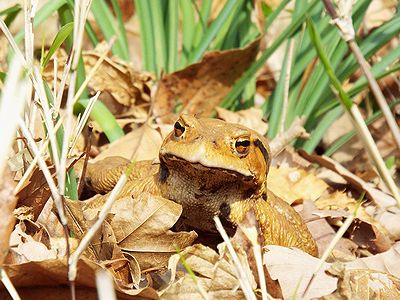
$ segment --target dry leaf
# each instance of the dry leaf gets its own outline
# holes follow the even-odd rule
[[[14,185],[11,173],[7,167],[4,171],[2,180],[0,182],[0,267],[2,266],[9,249],[9,239],[14,227],[15,223],[15,218],[12,211],[16,208],[17,200],[13,193],[14,191]]]
[[[327,168],[336,172],[348,181],[352,186],[360,191],[360,192],[365,191],[368,197],[381,207],[388,207],[396,205],[396,200],[392,197],[373,187],[369,184],[357,176],[351,173],[338,163],[326,156],[310,155],[300,149],[299,154],[301,155],[311,162],[316,163]]]
[[[264,264],[266,265],[272,279],[278,280],[282,289],[284,299],[301,299],[314,270],[319,263],[319,259],[309,255],[297,249],[292,249],[279,246],[267,246],[268,250],[264,255]],[[324,263],[315,277],[314,281],[305,297],[305,299],[315,298],[330,294],[336,289],[337,279],[327,275],[323,272],[331,266],[327,263]]]
[[[110,58],[106,57],[97,70],[88,85],[89,89],[102,92],[100,98],[111,112],[116,116],[127,115],[140,116],[147,112],[150,105],[150,88],[149,86],[151,78],[148,74],[141,73],[134,70],[131,65],[115,57]],[[84,51],[82,55],[86,72],[88,75],[104,51],[105,43],[98,45],[94,51]],[[60,84],[67,57],[64,51],[60,50],[57,53],[58,63],[57,84]],[[54,70],[54,61],[51,60],[44,71],[43,76],[46,81],[53,86]]]
[[[386,251],[391,248],[392,242],[389,237],[380,231],[377,227],[373,225],[356,218],[353,222],[349,228],[350,235],[350,239],[357,244],[363,248],[367,249],[374,254]]]
[[[222,51],[208,52],[203,58],[201,62],[193,64],[180,71],[167,75],[162,78],[154,101],[155,105],[154,110],[155,115],[163,117],[169,115],[169,120],[176,118],[170,115],[178,104],[183,104],[183,113],[197,114],[203,116],[209,116],[213,110],[223,99],[231,89],[234,83],[251,64],[254,60],[258,52],[259,42],[259,38],[245,48]]]
[[[345,263],[346,269],[366,269],[366,268],[387,273],[396,277],[400,279],[400,242],[396,242],[388,251],[368,257],[359,258],[351,262]]]
[[[21,190],[17,193],[18,202],[17,207],[25,206],[31,208],[34,216],[34,220],[36,220],[50,196],[51,193],[46,180],[44,176],[42,171],[37,167],[26,182]],[[54,168],[50,168],[50,172],[54,173],[55,169]]]
[[[182,249],[192,244],[198,235],[194,231],[188,232],[173,232],[169,230],[177,221],[182,211],[182,207],[174,202],[165,199],[161,197],[153,196],[147,193],[144,193],[136,199],[128,197],[118,200],[115,207],[115,215],[111,223],[114,229],[115,234],[120,247],[125,251],[130,253],[136,258],[143,269],[152,267],[165,266],[170,256],[176,252],[176,247]]]
[[[336,218],[337,216],[343,217],[345,214],[342,210],[338,216],[337,211],[324,211],[318,210],[313,202],[309,200],[305,200],[303,205],[303,209],[299,212],[303,219],[313,221],[306,222],[307,226],[317,243],[318,251],[321,255],[327,249],[330,243],[334,237],[336,233],[329,224],[324,217],[332,217],[333,214]],[[342,238],[335,246],[333,253],[334,257],[338,255],[337,251],[341,252],[345,255],[353,258],[354,250],[358,247],[355,243],[347,239]],[[316,214],[321,219],[313,220],[313,219]],[[325,212],[322,216],[321,212]]]
[[[56,259],[58,260],[48,260],[40,262],[32,262],[23,264],[11,265],[7,265],[4,267],[13,284],[17,287],[18,292],[26,290],[31,292],[23,299],[33,299],[32,295],[36,295],[40,299],[63,299],[62,295],[67,297],[64,299],[69,299],[69,285],[67,272],[68,268],[66,260]],[[83,258],[78,261],[78,274],[75,282],[77,287],[77,299],[84,299],[81,297],[86,296],[90,299],[97,298],[95,284],[95,271],[104,269],[101,266],[87,259]],[[133,299],[126,295],[139,295],[144,298],[153,299],[158,299],[156,291],[150,288],[136,289],[126,290],[116,285],[118,299]],[[7,299],[4,289],[0,289],[0,299]],[[67,287],[66,291],[63,287]]]
[[[132,131],[123,137],[112,143],[108,145],[105,150],[103,150],[101,154],[96,157],[95,161],[103,159],[110,156],[119,156],[123,157],[127,159],[132,159],[137,161],[146,160],[152,160],[158,156],[159,149],[162,142],[162,138],[159,132],[146,123],[140,127]]]
[[[164,290],[160,292],[161,299],[203,299],[197,288],[196,284],[190,275],[186,273],[182,278],[176,279],[177,269],[180,265],[180,254],[184,257],[187,265],[196,275],[197,282],[206,292],[211,299],[243,299],[244,297],[242,290],[236,290],[239,284],[234,265],[229,261],[221,257],[213,250],[200,244],[195,245],[187,248],[179,254],[176,254],[171,257],[168,264],[171,271],[171,282],[174,282]],[[251,274],[248,274],[250,279],[250,283],[253,289],[255,288],[255,281]],[[249,268],[248,266],[245,266],[245,270]]]
[[[127,197],[117,199],[112,206],[108,220],[112,230],[112,235],[115,235],[115,242],[109,243],[109,254],[112,250],[115,243],[125,252],[123,253],[128,253],[136,259],[142,269],[166,266],[168,260],[171,255],[176,252],[175,246],[182,248],[189,246],[196,239],[197,235],[194,231],[190,232],[173,232],[169,230],[179,218],[183,208],[178,204],[160,197],[150,195],[149,193],[141,193],[137,198]],[[105,197],[96,197],[91,200],[79,202],[71,201],[68,204],[83,231],[86,231],[98,214],[105,200]],[[99,246],[104,247],[101,243],[100,237],[105,235],[103,230],[97,239]],[[81,233],[74,222],[74,230],[79,236]],[[106,259],[112,259],[109,255]]]
[[[400,297],[400,280],[397,278],[389,274],[367,269],[359,269],[353,270],[343,269],[343,266],[334,265],[328,272],[338,278],[339,278],[338,287],[337,291],[326,298],[329,299],[388,299],[386,300],[397,299]]]
[[[328,186],[327,184],[312,173],[298,168],[282,168],[271,167],[268,176],[268,188],[276,195],[290,204],[299,199],[306,200],[310,200],[314,201],[319,198]]]
[[[260,134],[265,135],[267,131],[268,127],[267,123],[263,119],[263,113],[261,109],[253,107],[245,110],[235,111],[237,112],[230,111],[220,107],[216,107],[216,111],[219,118],[227,122],[232,123],[239,124],[247,127],[254,130]]]

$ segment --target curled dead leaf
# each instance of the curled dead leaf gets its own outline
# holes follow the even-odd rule
[[[7,254],[9,250],[9,239],[14,227],[15,223],[15,218],[13,214],[13,210],[15,209],[17,203],[17,199],[14,195],[14,185],[11,172],[6,168],[1,181],[0,182],[0,267],[1,267]]]
[[[222,51],[217,51],[206,53],[201,62],[190,65],[184,69],[171,74],[166,75],[161,79],[158,91],[155,97],[155,104],[154,111],[157,116],[166,117],[170,122],[176,118],[170,115],[179,103],[183,106],[182,113],[196,114],[207,117],[229,92],[234,83],[251,64],[254,60],[258,52],[260,39],[257,39],[246,47],[242,49],[237,49]]]
[[[197,244],[187,248],[179,254],[173,255],[170,259],[168,265],[171,272],[171,284],[167,288],[160,292],[161,299],[176,299],[180,297],[184,299],[203,299],[198,289],[203,289],[211,299],[243,299],[244,297],[242,290],[236,290],[239,284],[235,268],[232,262],[220,256],[213,250],[200,244]],[[184,257],[187,265],[196,275],[197,284],[186,271],[183,277],[177,277],[177,271],[180,265],[180,255]],[[244,270],[248,270],[248,275],[250,279],[250,284],[254,290],[256,286],[248,265],[244,265]],[[248,259],[243,259],[242,262]]]

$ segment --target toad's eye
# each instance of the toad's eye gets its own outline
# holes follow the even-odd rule
[[[250,140],[247,138],[240,138],[236,140],[235,145],[235,149],[237,153],[241,156],[247,155],[249,151],[250,147]]]
[[[174,133],[176,137],[178,137],[182,136],[182,135],[185,131],[185,127],[181,125],[181,124],[178,120],[174,125]]]

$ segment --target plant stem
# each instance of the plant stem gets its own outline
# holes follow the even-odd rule
[[[400,149],[400,130],[384,96],[376,80],[371,71],[370,66],[364,57],[357,43],[356,43],[354,39],[347,42],[350,49],[353,53],[357,60],[360,66],[362,71],[367,79],[372,92],[374,95],[377,102],[380,107],[383,114],[390,129],[394,139],[397,145],[397,148]]]

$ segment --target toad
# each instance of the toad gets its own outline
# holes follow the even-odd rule
[[[242,222],[249,210],[253,209],[261,230],[264,244],[271,244],[298,248],[317,257],[317,246],[300,215],[288,204],[267,189],[267,178],[271,157],[267,140],[255,131],[241,125],[227,123],[221,120],[204,118],[200,119],[190,115],[182,115],[174,125],[174,129],[163,141],[159,154],[159,165],[155,166],[148,162],[139,162],[139,168],[131,176],[121,195],[134,195],[146,191],[165,197],[182,205],[183,209],[182,218],[183,222],[198,230],[209,232],[215,231],[213,216],[218,215],[228,223],[234,226]],[[89,166],[87,178],[95,191],[104,193],[110,191],[129,161],[119,158],[120,166],[104,169],[103,175],[98,173],[99,168],[94,165]],[[107,161],[118,159],[110,157],[102,162],[96,163],[107,165]]]

